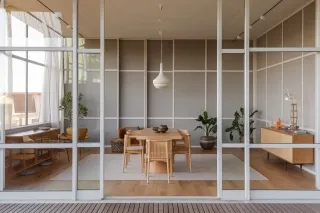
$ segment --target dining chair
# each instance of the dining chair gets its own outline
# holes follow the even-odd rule
[[[154,140],[147,140],[146,143],[146,159],[145,163],[147,178],[147,183],[149,183],[150,163],[156,161],[164,162],[166,163],[167,171],[168,183],[170,183],[170,177],[172,173],[172,141],[170,140],[166,141]]]
[[[86,142],[84,141],[90,138],[87,134],[88,133],[88,129],[86,128],[78,128],[78,140],[79,144],[81,142]],[[67,141],[71,141],[72,143],[72,128],[67,128],[67,134],[65,135],[61,135],[59,136],[59,140]],[[81,158],[81,155],[82,151],[81,153],[82,148],[79,148],[79,152],[80,156]],[[68,158],[69,160],[69,155]]]
[[[174,160],[174,156],[177,154],[184,154],[186,157],[187,162],[190,172],[192,172],[192,166],[191,149],[191,135],[188,130],[178,129],[179,133],[182,135],[183,139],[180,141],[178,141],[183,143],[177,143],[177,141],[174,147],[173,145],[173,162]]]
[[[138,145],[132,145],[131,142],[130,134],[134,134],[131,132],[127,132],[124,137],[124,143],[123,166],[123,171],[124,173],[126,166],[127,168],[128,162],[130,159],[130,155],[132,154],[136,154],[140,155],[141,166],[141,170],[143,173],[144,161],[144,147],[142,144]]]

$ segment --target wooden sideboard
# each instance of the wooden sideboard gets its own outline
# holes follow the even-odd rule
[[[294,134],[293,132],[284,130],[278,130],[274,128],[261,128],[261,143],[266,144],[270,144],[274,143],[281,144],[310,144],[314,143],[314,136],[311,134]],[[303,166],[301,165],[305,164],[314,164],[314,148],[264,148],[264,150],[268,152],[268,158],[270,153],[278,157],[291,164]]]

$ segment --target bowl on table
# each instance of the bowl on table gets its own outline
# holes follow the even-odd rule
[[[159,127],[152,127],[152,130],[157,133],[161,132],[159,131]]]
[[[160,125],[159,130],[161,133],[166,133],[164,132],[168,131],[168,129],[167,125]]]

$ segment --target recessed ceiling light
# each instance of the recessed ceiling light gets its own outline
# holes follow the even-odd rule
[[[236,40],[240,40],[241,38],[241,36],[239,34],[236,38],[238,39]]]
[[[251,24],[249,27],[250,31],[253,27]]]
[[[265,20],[265,16],[261,15],[263,16],[260,16],[260,20]]]
[[[72,27],[69,25],[67,25],[66,28],[69,29]]]

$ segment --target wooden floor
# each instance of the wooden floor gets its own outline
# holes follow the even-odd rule
[[[0,205],[0,213],[53,213],[57,212],[62,213],[84,213],[88,212],[93,213],[99,213],[105,212],[116,213],[251,213],[303,213],[316,213],[320,212],[320,204],[236,204],[238,203],[230,204],[188,204],[184,203],[164,204],[138,204],[140,203],[132,204],[111,204],[97,203],[75,204],[69,204],[65,203],[63,204],[4,204]]]
[[[173,181],[169,184],[165,181],[152,181],[148,184],[144,181],[105,181],[105,195],[108,196],[217,196],[217,181]],[[289,165],[287,171],[285,168],[285,163],[273,156],[268,161],[264,150],[257,149],[253,149],[250,155],[251,161],[250,166],[269,179],[261,181],[250,181],[252,189],[307,190],[315,190],[315,180],[314,175],[302,170],[295,166]],[[37,173],[29,176],[15,176],[6,178],[6,186],[5,190],[71,190],[71,181],[52,181],[51,178],[60,173],[72,165],[68,161],[65,153],[62,153],[54,160],[53,165],[44,167],[36,167]],[[223,189],[244,189],[244,180],[233,181],[225,180],[223,183]],[[99,181],[79,181],[78,184],[79,189],[99,189]],[[233,154],[242,161],[244,157],[243,149],[223,149],[223,154]],[[81,160],[90,154],[99,153],[99,148],[95,149],[87,149],[82,151]],[[204,151],[197,148],[192,148],[192,154],[212,154],[217,151]],[[106,154],[111,154],[110,149],[106,149]]]

